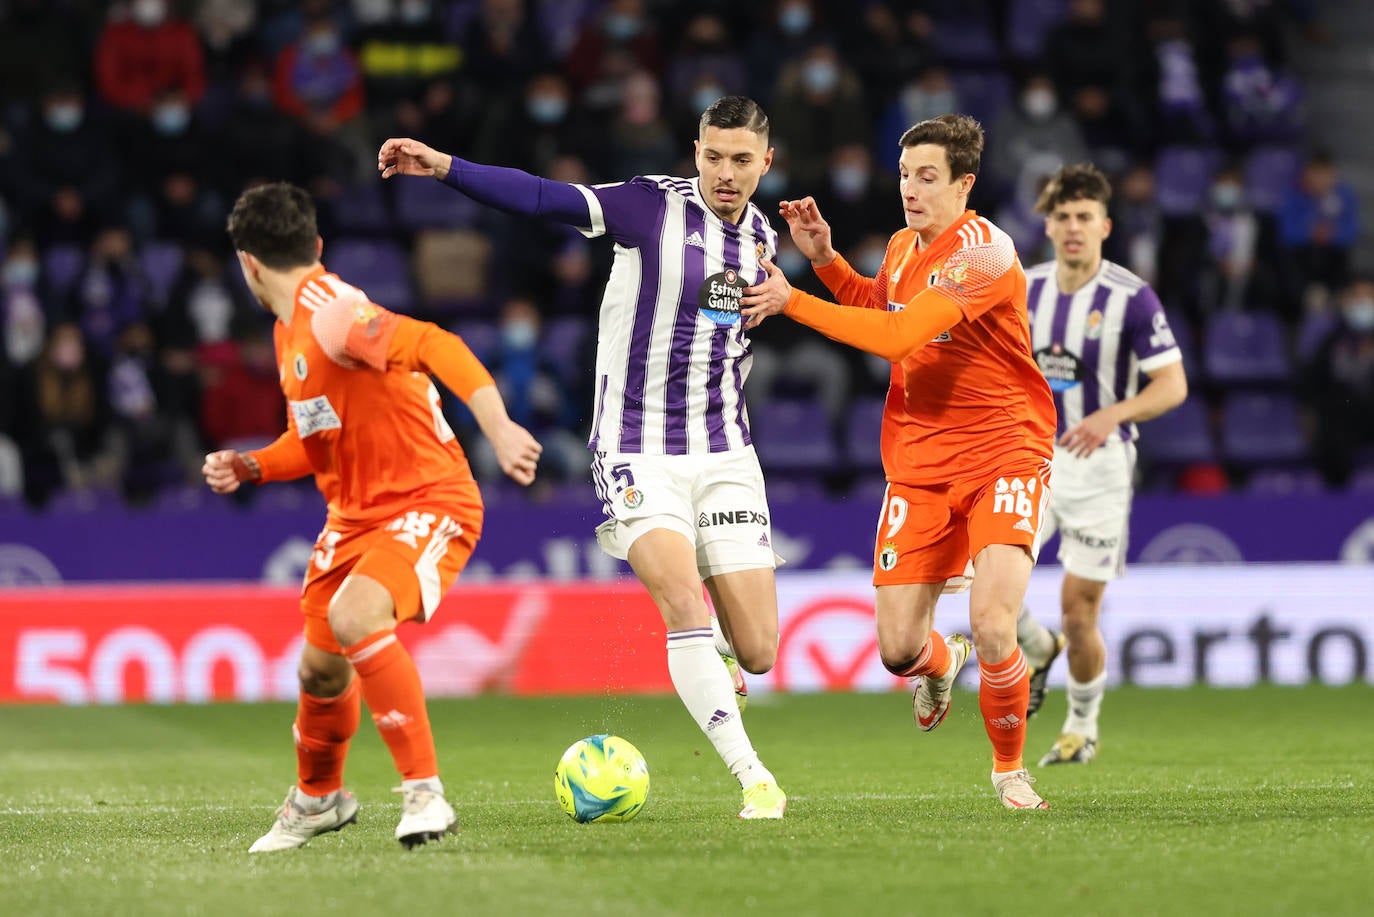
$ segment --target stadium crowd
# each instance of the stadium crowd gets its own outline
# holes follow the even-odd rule
[[[1107,255],[1155,285],[1181,341],[1194,393],[1184,407],[1144,429],[1142,487],[1191,491],[1374,486],[1374,280],[1351,273],[1360,215],[1337,159],[1308,143],[1290,45],[1319,30],[1310,3],[1255,0],[920,0],[848,3],[794,0],[757,4],[639,0],[163,0],[7,0],[0,11],[0,495],[39,506],[72,489],[114,489],[134,503],[195,479],[205,451],[265,443],[285,425],[269,315],[247,295],[224,230],[227,209],[242,188],[273,178],[305,184],[319,200],[328,263],[389,308],[436,321],[462,334],[498,377],[514,417],[548,443],[546,478],[583,480],[593,333],[607,251],[576,233],[493,213],[420,179],[380,182],[375,151],[386,136],[413,136],[439,148],[569,181],[600,182],[638,174],[690,174],[698,112],[722,94],[754,96],[770,114],[777,161],[760,186],[759,205],[813,193],[833,228],[836,245],[861,270],[875,270],[896,217],[896,139],[909,124],[950,110],[972,113],[988,128],[988,146],[971,204],[1012,233],[1027,266],[1050,255],[1033,203],[1046,176],[1064,163],[1094,160],[1116,185]],[[797,325],[777,319],[757,330],[750,404],[765,472],[845,489],[879,472],[875,436],[888,367],[834,346]],[[822,291],[784,232],[778,264],[800,287]]]

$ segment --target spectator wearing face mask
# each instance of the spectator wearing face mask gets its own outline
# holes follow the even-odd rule
[[[293,117],[304,127],[307,146],[311,148],[311,156],[322,165],[324,174],[315,178],[314,187],[316,193],[328,200],[336,196],[340,187],[371,178],[370,133],[359,117],[363,111],[365,96],[362,74],[356,55],[344,43],[342,33],[335,22],[326,15],[309,19],[301,37],[281,50],[275,64],[274,87],[277,107]]]
[[[199,102],[206,89],[205,60],[199,37],[189,22],[172,14],[167,0],[130,0],[127,17],[119,17],[120,5],[111,7],[111,18],[100,34],[95,53],[96,86],[101,99],[118,111],[145,116],[149,115],[159,94],[178,89],[191,106]]]
[[[46,92],[31,122],[17,134],[9,169],[20,221],[33,229],[40,247],[60,242],[85,245],[97,225],[109,218],[118,207],[118,174],[114,149],[106,124],[94,115],[77,84],[67,81]]]
[[[1290,190],[1278,215],[1280,243],[1283,249],[1288,295],[1293,300],[1316,305],[1347,282],[1351,249],[1359,238],[1360,224],[1358,198],[1352,186],[1342,178],[1334,158],[1324,150],[1310,156],[1302,171],[1297,187]]]
[[[714,13],[702,12],[688,20],[680,43],[669,67],[667,89],[675,111],[674,121],[688,126],[696,116],[721,97],[745,93],[748,82],[744,56],[737,48],[724,20]]]
[[[962,110],[960,98],[947,69],[940,65],[936,64],[925,68],[902,85],[893,101],[884,112],[876,136],[879,150],[889,143],[891,137],[900,136],[909,126],[945,114]]]
[[[786,140],[790,177],[795,187],[808,190],[823,187],[829,178],[830,156],[837,147],[852,142],[865,142],[871,135],[872,127],[862,85],[855,71],[841,60],[833,44],[818,44],[784,66],[779,78],[772,118],[776,136]]]
[[[617,74],[635,70],[643,70],[656,77],[663,73],[664,64],[660,33],[646,13],[643,0],[610,0],[600,16],[588,22],[578,34],[562,68],[577,93],[595,92]]]
[[[1229,165],[1215,176],[1203,218],[1206,228],[1207,238],[1201,274],[1202,290],[1201,300],[1205,310],[1238,309],[1259,305],[1260,296],[1272,287],[1272,283],[1257,283],[1256,258],[1259,230],[1258,218],[1246,198],[1239,168]]]
[[[475,160],[508,162],[511,167],[538,174],[547,174],[556,158],[566,155],[585,157],[595,155],[605,142],[604,138],[589,129],[589,120],[577,118],[571,90],[564,76],[554,71],[535,75],[526,85],[520,104],[488,108],[485,112],[476,138],[472,143]],[[441,136],[436,130],[426,133]]]
[[[812,45],[833,39],[823,20],[823,12],[813,0],[780,0],[774,6],[772,14],[761,27],[753,30],[746,51],[749,95],[773,111],[781,70],[785,63],[800,58]]]
[[[817,189],[816,196],[827,216],[835,244],[851,252],[860,238],[881,227],[900,207],[900,202],[892,192],[890,180],[885,176],[879,182],[872,154],[863,143],[848,143],[837,147],[831,157],[829,178],[825,189]],[[884,252],[879,251],[879,263]]]
[[[1327,482],[1336,487],[1343,486],[1350,476],[1359,453],[1374,447],[1374,278],[1364,276],[1355,280],[1341,292],[1339,299],[1340,321],[1304,368],[1302,387],[1309,409],[1316,419],[1316,449],[1319,465]]]
[[[125,215],[137,239],[185,239],[221,228],[226,212],[218,190],[223,183],[220,177],[222,158],[215,154],[213,142],[187,98],[179,89],[170,89],[158,94],[147,118],[129,123],[120,138],[124,194],[130,203]]]

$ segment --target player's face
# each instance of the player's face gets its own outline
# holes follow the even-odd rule
[[[1046,234],[1053,244],[1056,261],[1067,266],[1077,268],[1094,266],[1100,260],[1104,241],[1110,233],[1111,222],[1102,203],[1094,200],[1072,200],[1057,205],[1046,218]]]
[[[695,161],[699,172],[701,191],[708,205],[720,218],[737,224],[761,178],[771,166],[774,150],[767,146],[767,138],[746,128],[727,128],[707,127],[695,144]]]
[[[970,173],[952,179],[946,150],[943,146],[932,144],[921,144],[916,146],[904,148],[899,159],[900,187],[907,227],[921,235],[923,242],[930,242],[953,223],[964,211],[968,194],[976,178]]]

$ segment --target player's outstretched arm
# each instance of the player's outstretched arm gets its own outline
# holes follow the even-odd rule
[[[517,169],[475,163],[438,151],[410,138],[391,138],[384,142],[378,153],[378,169],[384,179],[398,175],[429,176],[483,204],[506,212],[564,223],[582,229],[592,229],[594,220],[587,196],[576,186],[543,178]]]
[[[518,483],[527,486],[534,481],[542,446],[526,429],[509,418],[506,407],[495,384],[480,387],[472,392],[466,402],[483,433],[492,445],[502,471]]]
[[[220,450],[206,455],[202,470],[203,475],[209,487],[217,494],[229,494],[235,492],[243,481],[259,481],[261,477],[261,469],[255,459],[233,450]]]

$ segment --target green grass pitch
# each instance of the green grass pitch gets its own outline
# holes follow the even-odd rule
[[[297,851],[249,856],[246,847],[267,828],[294,772],[288,704],[84,708],[0,707],[0,913],[81,915],[396,914],[839,914],[1055,914],[1368,914],[1374,904],[1374,688],[1116,689],[1106,698],[1101,756],[1089,766],[1033,767],[1052,741],[1064,709],[1061,691],[1031,725],[1027,756],[1051,811],[1013,814],[998,807],[988,779],[989,753],[973,693],[957,692],[951,717],[932,735],[916,732],[903,694],[759,697],[745,714],[754,742],[791,796],[783,822],[740,822],[738,789],[675,698],[484,698],[431,704],[448,796],[460,813],[459,835],[408,853],[391,837],[399,812],[390,760],[366,717],[351,754],[347,783],[363,804],[358,824]],[[568,743],[595,731],[621,733],[644,750],[653,776],[649,802],[639,817],[625,824],[576,825],[559,810],[552,791],[553,766]]]

